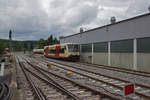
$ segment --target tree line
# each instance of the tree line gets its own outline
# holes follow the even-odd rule
[[[0,44],[0,55],[1,55],[5,54],[4,49],[5,51],[5,47],[1,42]]]
[[[40,40],[36,41],[20,41],[12,40],[12,41],[5,39],[0,39],[0,55],[4,54],[5,52],[4,53],[5,48],[10,48],[11,46],[11,51],[22,51],[26,50],[27,51],[31,51],[35,48],[39,48],[40,49],[44,48],[44,46],[48,45],[59,44],[59,40],[55,37],[52,36],[54,35],[51,35],[47,38],[49,39],[45,39],[41,38]]]
[[[38,45],[37,48],[39,49],[43,49],[45,47],[43,46],[50,45],[59,44],[60,43],[58,39],[55,37],[52,36],[54,35],[50,35],[48,38],[47,40],[46,38],[46,40],[42,38],[38,41]]]
[[[37,46],[38,42],[39,41],[20,41],[12,40],[12,41],[5,39],[0,39],[0,55],[4,54],[5,52],[4,53],[5,48],[11,48],[11,51],[21,51],[26,50],[30,51]]]

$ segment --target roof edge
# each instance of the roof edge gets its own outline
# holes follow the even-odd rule
[[[135,19],[146,16],[150,15],[150,13],[145,13],[147,14],[144,14],[133,17],[123,20],[117,22],[112,24],[109,24],[98,27],[92,29],[82,32],[83,33],[84,33],[98,29],[109,26],[121,23]],[[81,32],[70,35],[66,36],[61,36],[60,40],[61,39],[69,37],[80,34],[80,33]]]

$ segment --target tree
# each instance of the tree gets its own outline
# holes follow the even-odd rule
[[[54,38],[53,39],[53,35],[50,35],[47,40],[45,40],[41,38],[38,42],[38,47],[39,49],[43,49],[45,47],[43,46],[50,45],[59,44],[59,39],[58,41],[56,37]]]
[[[24,42],[23,45],[23,47],[27,49],[28,47],[27,42]]]
[[[34,47],[33,41],[32,43],[31,41],[30,49],[32,50]]]
[[[49,36],[47,40],[48,44],[49,45],[53,45],[53,35],[50,35],[50,38]]]
[[[5,53],[5,47],[1,42],[0,44],[0,55],[6,54]]]
[[[45,44],[46,44],[44,39],[41,38],[38,42],[38,47],[39,49],[44,48]]]
[[[59,42],[55,36],[54,42],[55,44],[59,44]]]

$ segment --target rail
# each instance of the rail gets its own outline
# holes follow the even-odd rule
[[[26,70],[25,72],[24,66],[20,61],[19,64],[23,72],[26,77],[26,78],[33,90],[36,96],[35,97],[39,100],[46,100],[45,96],[43,96],[43,94],[41,92],[35,85],[32,81],[29,75],[27,75]]]
[[[5,83],[0,83],[0,88],[1,86],[0,93],[0,100],[10,100],[11,98],[12,92],[10,87]]]
[[[63,78],[74,83],[79,85],[79,86],[87,88],[87,89],[95,92],[96,93],[103,95],[103,97],[108,97],[113,99],[114,100],[123,100],[121,98],[115,95],[111,94],[107,94],[98,90],[96,90],[94,89],[79,83],[74,81],[62,76],[60,76],[54,73],[52,73],[44,69],[32,64],[31,63],[27,61],[28,64],[35,68],[39,70],[41,70],[48,73],[52,74],[58,77]]]

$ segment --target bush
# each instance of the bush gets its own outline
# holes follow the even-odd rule
[[[1,42],[0,44],[0,55],[6,54],[5,53],[5,47]]]

